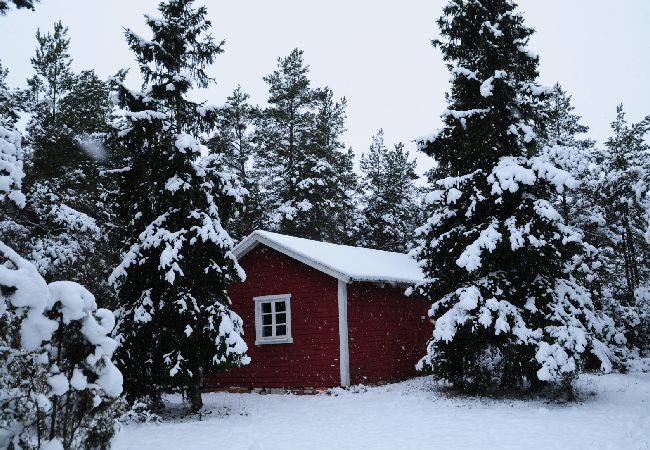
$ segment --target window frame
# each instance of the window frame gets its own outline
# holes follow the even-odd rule
[[[255,324],[256,336],[255,345],[280,344],[293,343],[291,324],[291,294],[275,294],[273,295],[258,296],[253,298],[255,305]],[[272,303],[272,328],[274,334],[276,330],[275,317],[277,313],[273,304],[281,301],[285,301],[286,327],[286,335],[282,336],[270,336],[264,337],[262,334],[262,304],[267,303]]]

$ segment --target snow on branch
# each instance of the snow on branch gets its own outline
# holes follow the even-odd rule
[[[502,235],[497,229],[499,223],[493,222],[485,229],[481,231],[479,236],[473,243],[466,247],[456,262],[457,266],[464,268],[469,272],[471,272],[477,269],[481,266],[481,258],[482,250],[494,251],[498,243],[501,241]]]
[[[488,97],[492,95],[494,87],[493,82],[497,79],[505,78],[507,74],[504,70],[495,70],[494,76],[490,77],[483,82],[480,87],[480,92],[483,97]]]
[[[499,195],[506,191],[515,193],[519,188],[519,184],[532,185],[541,179],[550,182],[555,188],[558,193],[564,192],[566,188],[571,189],[577,187],[578,182],[567,172],[556,167],[546,159],[542,157],[534,157],[529,159],[522,157],[503,157],[493,169],[492,173],[488,176],[487,180],[492,186],[492,194]]]
[[[23,171],[23,164],[20,158],[21,144],[21,137],[20,132],[0,126],[0,202],[6,198],[12,201],[19,207],[24,207],[27,200],[21,191],[22,181],[25,175]]]

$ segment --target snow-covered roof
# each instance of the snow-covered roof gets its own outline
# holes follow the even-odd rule
[[[345,282],[354,281],[360,281],[381,282],[393,284],[414,284],[422,281],[424,277],[422,272],[416,261],[406,254],[329,243],[274,233],[266,231],[256,230],[240,242],[233,250],[236,257],[240,258],[260,243],[272,248],[305,264]]]

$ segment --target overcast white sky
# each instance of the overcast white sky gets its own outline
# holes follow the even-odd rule
[[[295,47],[303,48],[314,86],[329,85],[337,95],[348,97],[347,143],[359,154],[367,149],[372,135],[380,128],[384,128],[387,142],[405,141],[416,156],[412,139],[438,128],[449,77],[438,52],[429,45],[437,33],[435,22],[446,0],[337,0],[315,1],[293,0],[244,0],[236,1],[196,0],[208,7],[215,38],[226,40],[225,53],[219,56],[211,71],[219,84],[204,94],[211,103],[221,103],[239,82],[255,103],[264,104],[268,91],[261,77],[273,71],[278,56],[285,56]],[[650,109],[650,0],[519,0],[528,24],[536,29],[530,48],[541,56],[541,82],[549,85],[558,81],[572,94],[577,111],[600,143],[607,138],[616,105],[623,102],[631,120],[640,120]],[[101,76],[113,75],[119,68],[133,67],[133,58],[124,41],[121,27],[129,27],[146,35],[142,13],[156,13],[157,0],[42,0],[35,12],[13,11],[0,19],[0,59],[10,70],[9,82],[13,86],[23,86],[31,71],[29,59],[34,53],[36,28],[50,29],[55,20],[61,19],[69,28],[75,70],[94,68]],[[424,157],[418,156],[422,170],[430,165]]]

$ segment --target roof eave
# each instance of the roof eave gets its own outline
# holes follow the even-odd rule
[[[293,251],[255,232],[254,232],[234,247],[233,252],[238,259],[244,256],[258,244],[263,244],[275,250],[301,262],[304,264],[316,269],[346,283],[351,282],[351,277],[331,267],[313,260],[299,253]]]
[[[233,248],[233,254],[239,259],[249,252],[260,243],[318,270],[346,283],[355,282],[360,282],[383,283],[394,285],[414,286],[421,283],[425,280],[401,279],[388,279],[364,277],[357,277],[343,273],[327,265],[314,260],[298,252],[293,251],[269,239],[255,230]]]
[[[356,282],[361,282],[382,283],[389,284],[395,286],[401,285],[408,286],[413,286],[422,283],[423,280],[417,280],[395,279],[372,278],[364,277],[351,277],[349,281]]]

